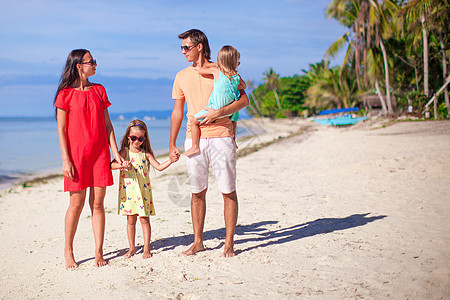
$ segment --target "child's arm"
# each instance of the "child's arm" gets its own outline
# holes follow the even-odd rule
[[[203,66],[203,67],[198,69],[198,73],[202,75],[212,75],[216,78],[218,77],[219,73],[218,65],[215,63],[208,63],[204,65]]]
[[[121,169],[128,169],[128,168],[130,165],[130,161],[126,161],[125,159],[126,155],[126,151],[127,150],[123,149],[119,152],[120,157],[123,159],[123,163],[122,164],[118,162],[114,159],[111,163],[110,165],[112,170]]]
[[[160,163],[155,159],[151,153],[147,152],[146,153],[146,157],[152,167],[153,166],[156,170],[161,171],[162,171],[168,167],[173,163],[172,159],[170,159],[162,163]]]

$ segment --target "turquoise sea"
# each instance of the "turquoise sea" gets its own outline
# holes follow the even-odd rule
[[[52,174],[60,174],[61,165],[61,155],[59,146],[56,121],[54,117],[19,118],[13,117],[0,117],[0,189],[8,188],[14,184],[22,180]],[[168,152],[170,125],[170,120],[168,115],[163,119],[158,119],[153,116],[149,117],[143,112],[118,115],[111,114],[111,118],[116,135],[116,139],[118,144],[126,129],[131,120],[137,118],[145,121],[149,129],[149,135],[152,147],[156,155],[164,154]],[[186,121],[184,121],[177,140],[177,145],[182,146],[185,138],[185,125]],[[243,127],[238,127],[238,136],[246,135],[247,129]]]

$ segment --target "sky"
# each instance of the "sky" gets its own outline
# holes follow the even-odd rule
[[[113,0],[70,1],[64,0],[0,0],[0,117],[17,116],[51,116],[53,112],[53,98],[67,57],[71,50],[79,48],[88,49],[97,61],[97,74],[90,78],[91,82],[100,83],[105,86],[112,105],[109,109],[112,113],[171,109],[173,105],[171,94],[173,79],[178,71],[189,66],[180,50],[181,42],[176,35],[189,29],[196,28],[202,30],[208,37],[214,61],[222,45],[233,45],[241,54],[240,74],[244,80],[252,80],[256,83],[262,83],[263,73],[270,68],[283,77],[303,74],[302,69],[308,69],[309,64],[320,62],[329,46],[348,30],[325,16],[325,9],[332,0],[279,0],[275,1],[235,0],[224,1],[136,0],[123,1]],[[333,59],[332,64],[341,64],[344,53]]]

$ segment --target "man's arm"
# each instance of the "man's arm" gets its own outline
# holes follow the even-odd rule
[[[185,99],[175,99],[174,102],[174,106],[171,117],[170,138],[169,145],[170,151],[169,156],[173,159],[178,160],[180,155],[180,151],[179,150],[176,146],[176,142],[179,131],[183,120]]]
[[[215,120],[223,116],[229,115],[240,110],[245,107],[249,105],[249,100],[244,90],[240,88],[239,93],[240,91],[240,98],[236,101],[235,101],[228,105],[223,107],[219,110],[215,110],[211,108],[205,108],[205,110],[208,110],[208,113],[203,116],[201,116],[201,118],[205,118],[200,123],[200,125],[210,124]]]

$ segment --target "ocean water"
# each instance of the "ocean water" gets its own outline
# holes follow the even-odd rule
[[[10,118],[0,117],[0,189],[8,188],[14,184],[24,179],[53,174],[59,174],[62,166],[61,159],[61,155],[58,138],[56,121],[54,117],[42,118]],[[140,116],[138,114],[131,118],[126,118],[122,116],[111,119],[112,121],[118,145],[130,121],[135,118],[145,120],[149,130],[149,135],[152,147],[156,155],[167,153],[168,149],[170,128],[170,119],[156,119],[152,117]],[[185,122],[184,120],[178,136],[177,145],[182,146],[185,138]],[[247,128],[238,126],[238,136],[242,136],[247,134]]]

